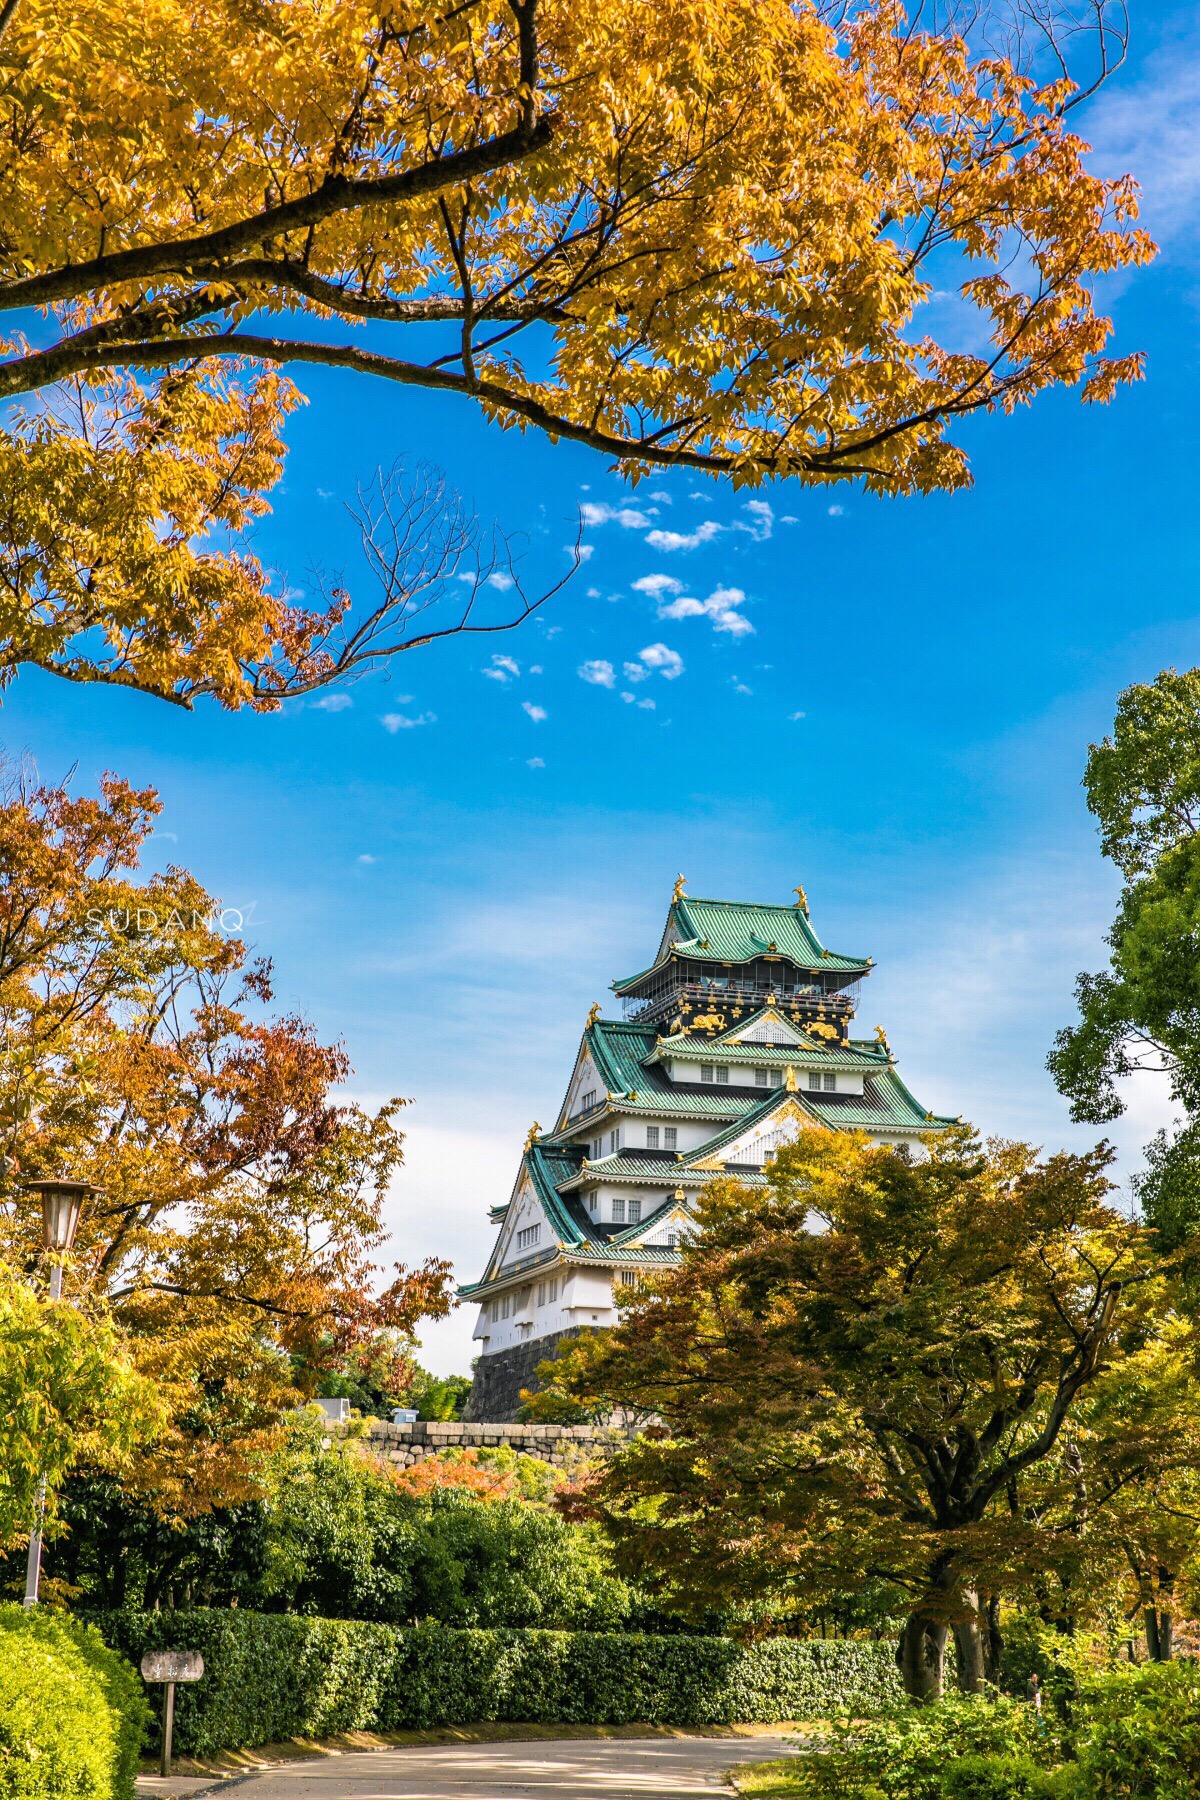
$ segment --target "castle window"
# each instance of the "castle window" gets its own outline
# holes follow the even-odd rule
[[[603,1154],[603,1138],[598,1138],[592,1147],[592,1156],[597,1160],[601,1158]]]
[[[807,1084],[810,1091],[821,1091],[822,1082],[820,1073],[816,1072],[810,1072],[807,1080]]]
[[[730,1075],[728,1066],[721,1065],[717,1067],[715,1074],[717,1083],[720,1084],[729,1084]]]
[[[642,1203],[640,1199],[630,1199],[628,1203],[628,1219],[630,1224],[636,1224],[641,1222]]]
[[[824,1087],[825,1091],[836,1091],[836,1076],[832,1073],[826,1073],[824,1076]]]
[[[765,1088],[769,1086],[769,1076],[770,1072],[766,1069],[755,1069],[755,1085],[759,1087]]]
[[[668,1150],[675,1150],[677,1146],[677,1129],[673,1127],[664,1127],[664,1148]]]
[[[707,1083],[711,1083],[714,1078],[712,1065],[702,1065],[700,1073],[702,1082]]]
[[[504,1321],[510,1317],[511,1297],[507,1295],[501,1300],[501,1317]]]
[[[517,1234],[518,1249],[528,1249],[538,1242],[540,1235],[540,1223],[519,1230]]]
[[[546,1283],[538,1283],[537,1294],[537,1305],[540,1309],[545,1303],[546,1299]]]
[[[596,1089],[585,1091],[582,1096],[580,1102],[580,1106],[581,1110],[586,1111],[595,1105],[596,1099]]]
[[[646,1144],[648,1149],[659,1149],[659,1126],[647,1126],[646,1133]]]
[[[620,1147],[620,1130],[619,1128],[612,1131],[609,1135],[609,1154],[615,1153]]]
[[[612,1205],[612,1217],[614,1223],[624,1223],[625,1219],[626,1201],[621,1198],[614,1198]]]
[[[554,1303],[557,1301],[559,1292],[559,1282],[558,1278],[554,1278],[548,1285],[548,1299],[549,1303]]]
[[[634,1288],[640,1285],[640,1271],[623,1268],[619,1273],[619,1284],[623,1287]]]

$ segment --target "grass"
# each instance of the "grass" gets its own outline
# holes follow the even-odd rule
[[[804,1758],[791,1757],[778,1761],[766,1761],[737,1765],[728,1771],[727,1779],[737,1794],[747,1796],[749,1800],[793,1800],[802,1790],[802,1766]]]

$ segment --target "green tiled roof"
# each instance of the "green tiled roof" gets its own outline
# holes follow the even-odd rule
[[[941,1129],[955,1123],[950,1117],[930,1114],[921,1107],[894,1068],[888,1067],[865,1079],[863,1096],[840,1096],[814,1093],[804,1096],[826,1125],[865,1130],[897,1128],[919,1131]]]
[[[674,941],[677,952],[698,961],[744,963],[768,954],[777,954],[806,969],[864,974],[870,965],[870,959],[826,951],[800,906],[789,907],[683,897],[672,903],[668,921],[668,940]],[[645,970],[612,985],[617,993],[623,992],[650,971]]]
[[[888,1063],[888,1053],[878,1043],[869,1046],[824,1042],[817,1038],[805,1038],[797,1044],[741,1044],[730,1041],[729,1034],[713,1039],[684,1032],[661,1040],[651,1053],[655,1062],[672,1058],[717,1064],[730,1064],[738,1061],[762,1064],[769,1067],[784,1067],[790,1063],[818,1063],[831,1069],[873,1071]]]
[[[586,1182],[599,1179],[659,1186],[666,1184],[676,1187],[687,1177],[688,1185],[697,1185],[698,1176],[690,1167],[693,1160],[704,1156],[707,1146],[685,1155],[682,1161],[635,1156],[618,1152],[604,1158],[589,1162],[563,1184],[563,1192],[575,1192]],[[735,1136],[744,1129],[747,1121],[743,1119],[727,1129]],[[702,1171],[699,1180],[708,1176]]]
[[[677,1089],[657,1066],[642,1061],[654,1051],[657,1039],[654,1031],[629,1023],[597,1019],[585,1034],[585,1041],[613,1105],[610,1110],[655,1116],[709,1119],[715,1124],[740,1116],[757,1102],[752,1097],[727,1094],[725,1090],[691,1093]],[[599,1123],[605,1111],[598,1107],[593,1114],[577,1116],[570,1126],[548,1135],[544,1141],[553,1144],[583,1128],[589,1119]]]
[[[579,1156],[567,1155],[536,1140],[525,1153],[524,1166],[528,1171],[536,1194],[551,1225],[565,1246],[589,1241],[595,1234],[583,1208],[566,1200],[558,1191],[559,1187],[579,1170]]]
[[[519,1267],[507,1265],[505,1275],[491,1274],[474,1283],[460,1284],[456,1290],[458,1299],[469,1300],[501,1287],[511,1286],[514,1281],[542,1278],[547,1267],[565,1264],[673,1264],[679,1261],[679,1250],[663,1245],[641,1245],[622,1241],[629,1235],[628,1231],[617,1235],[611,1243],[586,1243],[545,1252],[537,1259]],[[629,1228],[638,1234],[664,1209],[660,1208],[644,1224]]]
[[[684,1166],[710,1159],[748,1130],[767,1118],[786,1101],[796,1101],[802,1110],[812,1114],[814,1123],[825,1123],[814,1111],[806,1094],[777,1088],[770,1091],[745,1118],[723,1130],[707,1142],[688,1153]]]

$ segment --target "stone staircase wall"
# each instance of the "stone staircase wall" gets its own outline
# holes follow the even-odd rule
[[[571,1426],[532,1424],[419,1421],[410,1425],[373,1421],[364,1440],[371,1450],[404,1469],[448,1449],[505,1447],[564,1469],[586,1457],[609,1454],[626,1442],[633,1432],[616,1427],[583,1425]]]

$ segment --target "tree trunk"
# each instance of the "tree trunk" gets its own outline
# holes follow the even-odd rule
[[[972,1590],[964,1590],[961,1596],[963,1606],[970,1609],[969,1616],[954,1623],[953,1630],[957,1653],[956,1682],[960,1692],[972,1694],[982,1693],[987,1679],[984,1636],[980,1624],[978,1595]]]
[[[901,1634],[898,1658],[902,1680],[907,1697],[916,1704],[932,1703],[942,1698],[944,1651],[948,1633],[946,1625],[918,1610],[909,1616]]]
[[[1170,1662],[1173,1658],[1173,1618],[1171,1612],[1157,1609],[1153,1604],[1145,1608],[1144,1613],[1148,1656],[1152,1662]]]
[[[998,1689],[1001,1685],[1003,1664],[1004,1642],[1000,1624],[1000,1598],[997,1594],[988,1597],[986,1613],[987,1625],[985,1644],[985,1662],[987,1681]]]

